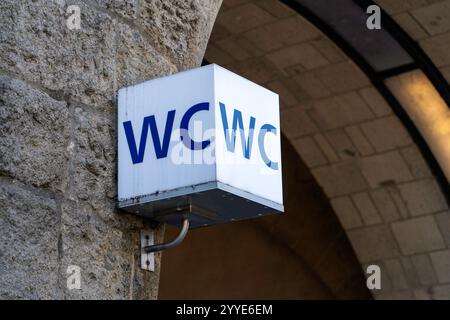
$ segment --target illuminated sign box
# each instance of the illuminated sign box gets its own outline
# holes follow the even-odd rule
[[[192,212],[189,217],[192,227],[196,227],[255,217],[283,211],[279,107],[278,95],[217,65],[209,65],[120,89],[118,95],[118,206],[124,210],[162,222],[177,224],[180,218],[175,209],[190,207]]]

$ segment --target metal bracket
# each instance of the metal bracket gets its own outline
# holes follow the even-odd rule
[[[141,230],[140,239],[141,237],[141,269],[149,271],[154,272],[155,269],[154,254],[153,252],[147,252],[145,248],[154,244],[154,231],[152,230]]]
[[[175,247],[181,243],[185,237],[188,231],[189,227],[189,221],[186,213],[182,218],[182,224],[180,232],[178,236],[173,240],[169,242],[160,244],[154,244],[154,232],[151,230],[141,230],[141,267],[142,269],[154,272],[155,269],[154,254],[156,252]]]

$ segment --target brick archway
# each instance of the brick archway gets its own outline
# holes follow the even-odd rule
[[[294,146],[328,197],[363,267],[369,264],[379,264],[382,270],[382,291],[373,291],[375,298],[450,298],[450,214],[446,200],[415,142],[386,102],[362,71],[323,34],[295,12],[276,0],[254,1],[240,1],[224,0],[211,36],[205,57],[208,61],[217,63],[275,91],[280,94],[282,131]],[[386,10],[416,39],[448,79],[450,68],[450,56],[445,49],[450,35],[450,27],[443,23],[436,25],[443,7],[449,6],[449,1],[438,1],[434,3],[386,0],[377,2]]]

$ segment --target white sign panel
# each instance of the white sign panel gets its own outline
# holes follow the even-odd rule
[[[216,213],[214,220],[202,224],[217,223],[245,218],[275,211],[283,211],[279,109],[278,95],[217,65],[209,65],[184,72],[120,89],[118,96],[118,186],[119,206],[129,211],[151,216],[158,209],[185,202]],[[154,203],[166,201],[166,205],[159,206]]]

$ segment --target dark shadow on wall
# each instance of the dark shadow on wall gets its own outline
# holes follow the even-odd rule
[[[288,141],[283,138],[282,143],[285,214],[210,227],[191,230],[182,244],[179,247],[163,252],[159,294],[159,299],[351,299],[371,299],[361,267],[345,234],[327,199],[309,171]],[[174,238],[179,230],[168,225],[166,229],[166,240]]]

